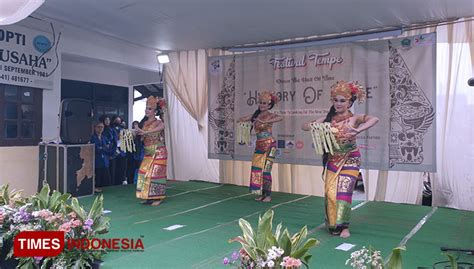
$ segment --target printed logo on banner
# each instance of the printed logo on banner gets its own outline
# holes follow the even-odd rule
[[[44,53],[48,51],[51,47],[51,43],[49,39],[46,36],[42,35],[37,35],[33,40],[33,45],[36,50],[40,53]]]
[[[211,75],[219,75],[221,73],[222,67],[222,61],[220,59],[216,59],[212,61],[210,61],[209,66],[209,71]]]
[[[277,148],[285,148],[286,146],[286,140],[278,140],[277,143]]]
[[[374,145],[365,144],[361,144],[359,143],[358,145],[359,149],[364,150],[372,150],[376,149],[376,146]]]
[[[401,40],[401,44],[402,48],[403,48],[407,49],[411,47],[411,39],[407,38]]]
[[[296,143],[296,147],[297,149],[301,149],[304,148],[304,142],[300,140],[299,139]]]
[[[276,153],[275,151],[276,155],[275,153],[276,157],[277,158],[281,157],[282,153],[283,152],[279,149],[276,149]]]
[[[432,45],[434,43],[433,40],[433,35],[421,35],[417,37],[415,37],[415,41],[414,44],[417,45]]]
[[[286,143],[286,148],[291,149],[293,149],[295,146],[295,141],[293,140],[288,140]]]

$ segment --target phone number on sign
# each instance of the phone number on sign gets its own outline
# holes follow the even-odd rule
[[[27,77],[12,75],[12,76],[4,74],[0,74],[0,80],[9,81],[13,81],[23,83],[29,83],[30,81],[31,80]]]

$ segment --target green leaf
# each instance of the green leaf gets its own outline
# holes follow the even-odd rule
[[[261,257],[263,260],[265,256],[266,258],[266,254],[267,254],[265,249],[260,249],[262,248],[255,247],[254,250],[256,254],[257,257]]]
[[[275,237],[272,233],[269,233],[267,238],[267,242],[270,247],[273,246],[278,246],[278,242]]]
[[[310,259],[311,261],[312,255],[310,254],[305,254],[307,255],[303,256],[302,263],[307,267],[305,268],[309,268],[308,266]]]
[[[46,207],[48,205],[50,189],[48,184],[45,184],[42,188],[40,192],[37,195],[37,196],[40,200],[40,201],[44,203],[44,207]]]
[[[293,236],[292,241],[292,245],[293,249],[297,249],[300,248],[303,242],[303,241],[306,237],[308,232],[307,231],[307,226],[304,226],[298,233]]]
[[[282,225],[282,223],[279,223],[276,228],[275,234],[275,238],[278,242],[280,240]]]
[[[98,234],[103,234],[108,232],[110,227],[110,218],[106,217],[99,217],[101,218],[97,219],[93,226],[94,231]]]
[[[247,253],[251,258],[252,260],[256,261],[257,259],[257,253],[255,249],[255,247],[251,247],[251,246],[245,244],[245,246],[243,243],[242,247]]]
[[[389,259],[386,264],[385,264],[388,269],[402,269],[402,260],[401,251],[405,251],[407,247],[403,246],[399,246],[401,247],[394,248],[391,253]]]
[[[247,243],[254,246],[256,245],[255,240],[254,232],[252,227],[250,224],[250,223],[243,219],[239,219],[239,225],[243,233],[243,236],[246,242],[249,242]]]
[[[19,259],[19,263],[17,267],[17,268],[24,269],[34,269],[34,262],[33,258],[21,258]]]
[[[309,249],[315,246],[320,242],[314,238],[309,238],[302,247],[298,249],[293,248],[293,252],[291,253],[291,257],[298,258],[300,258],[304,256]]]
[[[260,218],[259,219],[258,228],[256,236],[256,245],[261,248],[265,249],[269,247],[267,241],[268,235],[272,233],[272,226],[273,214],[274,214],[273,210],[269,210]]]
[[[284,256],[290,255],[292,248],[291,240],[290,235],[287,229],[285,229],[282,234],[279,243],[279,247],[283,249],[284,251]]]
[[[61,205],[59,199],[61,195],[62,194],[56,191],[53,191],[53,192],[50,198],[49,199],[48,209],[53,212],[58,212],[56,211]]]
[[[2,189],[0,190],[2,190],[1,194],[3,199],[2,204],[3,205],[8,205],[10,201],[9,198],[9,186],[7,183],[6,185],[2,185]]]
[[[48,257],[49,258],[45,258],[42,263],[41,269],[49,269],[51,266],[50,262],[52,261],[52,258]]]
[[[71,201],[71,207],[74,212],[80,217],[80,219],[84,220],[86,216],[85,217],[85,212],[83,208],[80,206],[78,201],[77,198],[72,198]]]
[[[95,221],[99,216],[103,215],[103,197],[102,195],[98,195],[100,196],[96,197],[91,208],[87,217]]]
[[[456,258],[453,254],[449,253],[445,253],[443,252],[442,254],[446,255],[448,258],[450,262],[451,266],[452,269],[458,269],[458,264]]]

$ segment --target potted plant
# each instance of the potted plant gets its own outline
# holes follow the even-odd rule
[[[252,227],[249,222],[243,219],[239,219],[239,225],[242,231],[242,235],[230,240],[230,242],[239,242],[241,245],[241,249],[233,254],[230,259],[225,257],[224,264],[236,266],[240,268],[298,268],[304,265],[307,267],[312,255],[307,252],[319,243],[315,238],[311,238],[305,241],[308,233],[306,225],[298,233],[291,235],[288,230],[283,228],[281,223],[277,225],[274,233],[272,227],[274,213],[273,210],[269,210],[259,217],[257,228]]]

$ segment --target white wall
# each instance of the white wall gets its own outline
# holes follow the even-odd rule
[[[39,150],[37,146],[27,146],[23,147],[0,147],[0,185],[8,183],[13,188],[20,190],[24,190],[24,193],[30,195],[36,193],[37,189],[38,176]]]
[[[133,94],[130,85],[141,83],[153,83],[157,81],[158,73],[158,64],[155,59],[156,54],[154,50],[138,46],[76,28],[71,26],[54,23],[57,35],[61,30],[61,39],[59,49],[60,64],[55,75],[52,90],[43,90],[43,140],[51,140],[59,137],[59,123],[58,116],[61,97],[61,78],[129,87],[129,100],[133,100]],[[27,194],[32,194],[36,192],[38,179],[38,146],[30,147],[0,147],[0,184],[9,183],[13,188],[24,189]],[[49,24],[30,19],[27,19],[18,24],[28,28],[39,31],[51,31]],[[129,108],[130,119],[134,118]]]
[[[129,85],[128,70],[121,69],[110,66],[104,66],[99,63],[81,62],[72,62],[67,60],[63,60],[62,65],[61,71],[62,75],[62,79],[65,79],[81,81],[104,84],[126,87],[130,86]]]

